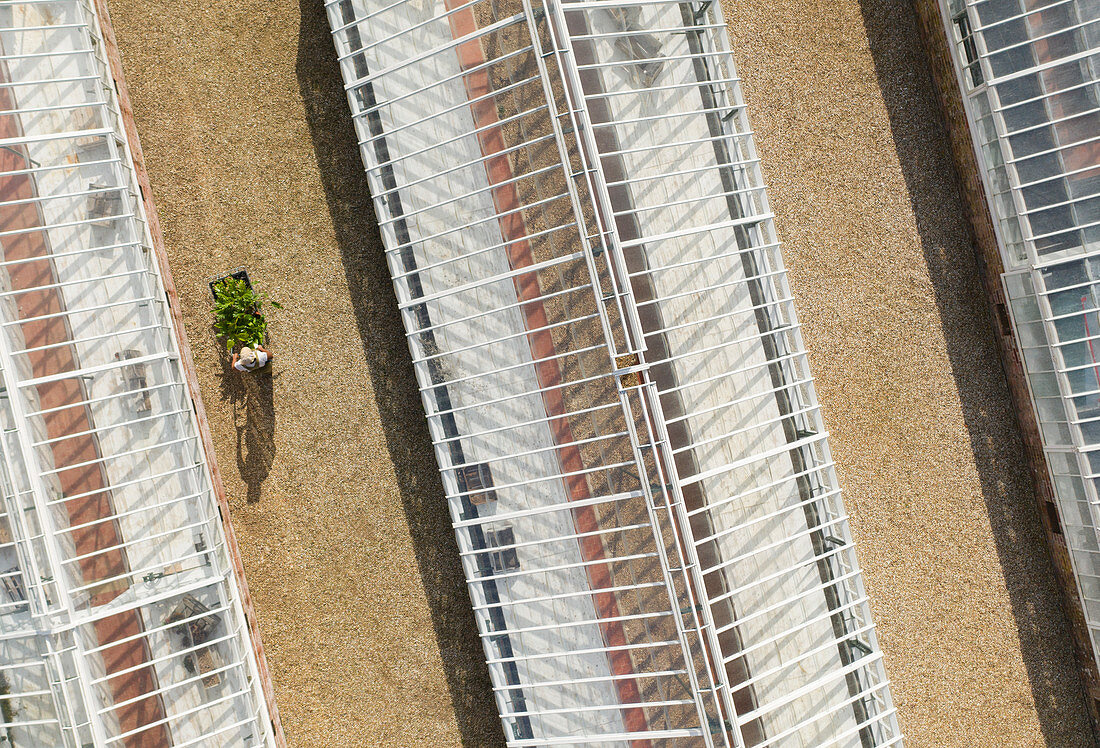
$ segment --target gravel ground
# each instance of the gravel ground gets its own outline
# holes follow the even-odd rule
[[[290,746],[498,746],[502,740],[385,267],[319,0],[113,0],[111,7],[135,111],[247,569]],[[1086,746],[1077,678],[987,317],[946,143],[908,7],[883,0],[725,0],[803,321],[903,724],[911,746]],[[225,376],[209,327],[207,276],[241,264],[286,310],[271,314],[274,376],[244,389]]]

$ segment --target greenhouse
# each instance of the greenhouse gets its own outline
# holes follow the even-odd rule
[[[509,746],[900,746],[901,738],[764,187],[720,8],[710,2],[533,2],[529,0],[328,0],[327,10],[498,706]]]

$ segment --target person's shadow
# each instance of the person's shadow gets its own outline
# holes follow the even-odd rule
[[[236,456],[238,470],[247,487],[247,502],[251,504],[260,501],[262,483],[267,478],[276,453],[274,437],[275,427],[275,416],[273,402],[273,376],[270,364],[259,371],[244,373],[235,370],[231,364],[231,358],[222,347],[220,357],[221,369],[221,400],[232,405],[234,424],[237,439]]]

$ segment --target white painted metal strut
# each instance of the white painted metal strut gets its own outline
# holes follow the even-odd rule
[[[556,0],[543,0],[542,9],[547,19],[547,30],[559,71],[564,77],[562,89],[574,131],[580,140],[579,156],[586,171],[591,174],[590,184],[596,188],[595,196],[601,207],[593,212],[603,235],[609,237],[607,253],[611,260],[609,274],[622,319],[628,330],[628,343],[632,338],[637,343],[625,352],[617,351],[601,299],[601,313],[604,317],[605,335],[614,360],[623,355],[634,354],[642,361],[644,374],[645,336],[638,316],[617,226],[604,224],[603,216],[615,214],[601,166],[601,153],[594,139],[591,115],[587,104],[562,5]],[[686,662],[694,662],[687,639],[689,627],[699,635],[704,671],[711,680],[709,691],[717,697],[718,719],[732,721],[735,712],[724,668],[712,662],[720,659],[720,649],[708,604],[696,604],[696,596],[703,593],[705,586],[681,495],[670,495],[666,488],[660,491],[674,533],[673,544],[679,555],[676,567],[665,554],[665,541],[657,542],[662,554],[662,568],[674,601],[676,587],[672,581],[672,568],[678,568],[685,577],[684,589],[688,595],[691,623],[686,622],[680,610],[674,615]],[[644,418],[650,430],[648,441],[661,456],[655,463],[662,476],[661,485],[677,486],[675,458],[671,451],[666,429],[654,412],[655,402],[659,413],[659,399],[651,383],[645,382],[642,401]],[[641,455],[641,439],[637,432],[629,397],[620,389],[640,476],[645,476],[645,462]],[[708,716],[695,669],[692,665],[689,669],[701,726],[708,727]],[[718,729],[720,745],[741,745],[740,732]],[[642,478],[647,508],[656,505],[649,480]],[[715,732],[705,728],[702,735],[709,746],[715,744]],[[652,525],[660,538],[661,523],[651,511]],[[534,18],[530,13],[533,41],[537,43]],[[622,279],[623,289],[616,288],[616,277]],[[590,257],[593,278],[597,278],[594,263]],[[671,471],[674,475],[663,477],[664,471]]]
[[[23,400],[14,383],[6,379],[3,383],[6,390],[10,394],[7,399],[17,425],[16,436],[20,443],[20,450],[25,460],[24,467],[31,489],[37,516],[44,529],[46,557],[49,565],[47,572],[57,585],[60,600],[54,602],[55,608],[60,614],[61,628],[67,627],[76,616],[73,589],[64,570],[64,559],[66,554],[58,542],[59,529],[55,526],[53,514],[47,507],[49,500],[46,494],[46,487],[37,475],[38,471],[33,464],[35,451],[30,439],[30,429],[19,426],[28,423],[23,411]],[[80,639],[75,637],[77,652],[73,659],[80,675],[78,683],[86,714],[91,714],[94,707],[99,701],[92,689],[91,676]],[[4,374],[17,371],[13,363],[9,342],[6,335],[0,334],[0,367]],[[106,726],[98,716],[90,721],[93,735],[102,745],[107,739]]]
[[[1084,308],[1055,314],[1050,298],[1074,288],[1082,295],[1098,286],[1090,271],[1087,284],[1048,289],[1047,274],[1074,264],[1088,268],[1100,254],[1095,239],[1084,241],[1085,233],[1096,233],[1097,223],[1075,213],[1073,199],[1063,202],[1073,218],[1056,232],[1038,232],[1031,226],[1035,214],[1055,205],[1029,206],[1030,195],[1061,186],[1068,198],[1073,196],[1072,182],[1079,182],[1084,198],[1100,199],[1084,178],[1074,179],[1100,167],[1092,149],[1071,169],[1064,156],[1072,148],[1081,156],[1085,146],[1095,146],[1098,135],[1063,143],[1058,124],[1074,118],[1098,119],[1100,108],[1094,106],[1068,118],[1056,103],[1060,95],[1097,87],[1097,68],[1086,62],[1097,55],[1098,36],[1081,32],[1085,25],[1096,23],[1095,13],[1076,0],[1066,0],[999,18],[989,13],[985,24],[974,0],[957,3],[940,0],[940,11],[982,181],[986,195],[996,241],[1006,269],[1000,278],[1036,421],[1042,429],[1053,421],[1038,405],[1033,379],[1052,376],[1071,445],[1052,443],[1044,429],[1040,434],[1054,497],[1062,523],[1072,516],[1079,492],[1085,498],[1093,541],[1082,546],[1078,533],[1066,533],[1069,561],[1086,625],[1093,663],[1100,664],[1100,618],[1085,591],[1100,574],[1100,561],[1091,549],[1100,535],[1100,497],[1090,456],[1100,449],[1084,432],[1075,404],[1094,393],[1071,383],[1070,375],[1090,368],[1067,363],[1064,352],[1077,341],[1064,337],[1058,329],[1096,314]],[[1050,356],[1053,372],[1044,371],[1025,350],[1017,305],[1031,298],[1036,306],[1043,339],[1032,344]],[[1055,147],[1038,152],[1015,154],[1016,147],[1027,148],[1021,133],[1039,133],[1045,126]],[[1062,5],[1067,19],[1093,13],[1092,20],[1043,31],[1044,19],[1060,17],[1047,11]],[[1026,181],[1019,171],[1028,160],[1053,159],[1051,175]],[[956,13],[966,14],[977,60],[966,59]],[[995,73],[991,62],[1002,52],[1015,49],[1018,54],[1018,68]],[[1075,233],[1079,240],[1055,251],[1042,250],[1036,240]],[[1042,120],[1037,126],[1032,118],[1016,127],[1005,115],[1025,103]],[[1073,31],[1073,50],[1041,43],[1045,38]],[[1060,453],[1073,465],[1072,475],[1057,475],[1053,462]],[[1005,26],[1023,34],[1022,41],[999,47]],[[982,75],[977,85],[966,71],[976,63]],[[995,177],[1002,168],[1007,190],[996,190]],[[1029,77],[1040,94],[1032,97],[1030,88],[1020,84]],[[1012,223],[1018,225],[1020,239],[1010,241]],[[1026,256],[1018,257],[1011,245],[1021,243]],[[1024,297],[1013,290],[1018,284],[1030,287]]]
[[[770,214],[765,213],[761,215],[753,215],[744,219],[727,222],[722,225],[705,226],[692,229],[683,229],[663,236],[645,237],[624,241],[612,242],[612,247],[640,246],[654,242],[686,235],[692,233],[700,233],[726,227],[741,225],[753,225],[771,218]],[[581,137],[585,139],[590,152],[599,153],[600,157],[645,151],[647,148],[633,148],[616,151],[599,151],[591,138],[590,132],[585,129],[582,124],[578,124],[577,129]],[[740,463],[735,462],[685,480],[676,479],[672,481],[673,491],[678,494],[680,486],[699,481],[707,476],[729,471]],[[791,443],[775,452],[776,458],[784,452],[824,440],[827,434],[820,430],[815,436]],[[570,11],[579,4],[570,3],[563,5],[551,1],[551,10],[558,12],[558,25],[568,37],[568,28],[563,12]],[[570,55],[561,66],[576,75],[575,70],[586,69],[595,70],[610,66],[605,63],[600,63],[570,66],[570,62],[575,62]],[[584,114],[590,123],[592,118],[587,109],[584,93],[578,96],[579,104],[574,104],[571,108]],[[663,414],[659,405],[647,411],[647,416],[653,418],[661,429]],[[768,456],[764,454],[743,458],[740,464],[746,464]],[[683,532],[689,536],[688,549],[694,549],[695,543],[690,540],[691,528],[685,523]],[[605,187],[598,193],[606,206],[610,203]],[[572,44],[557,43],[555,47],[568,52],[572,51]],[[720,138],[712,137],[701,140],[685,141],[685,145],[711,141]],[[721,48],[708,54],[720,57],[727,56]],[[816,404],[803,409],[803,413],[817,412]],[[574,90],[581,90],[580,80],[574,77]],[[657,443],[666,448],[669,443],[667,439],[658,439]],[[598,182],[603,174],[597,169],[593,179]],[[796,410],[783,418],[796,417],[800,414]],[[597,4],[585,3],[583,7],[595,9]],[[671,470],[675,471],[675,460],[668,460]],[[683,59],[697,59],[699,55],[687,55]],[[747,138],[752,133],[746,129],[741,132]],[[682,506],[682,496],[678,496],[677,506]],[[843,517],[832,519],[832,522],[843,522]],[[610,3],[599,7],[617,6],[617,3]],[[675,57],[665,57],[665,61],[679,59]],[[570,91],[568,85],[565,93],[568,98]],[[640,355],[644,362],[644,351]],[[734,103],[734,110],[740,109]],[[634,318],[628,315],[628,320]],[[609,123],[614,126],[616,122]],[[840,553],[839,549],[834,553]]]
[[[660,535],[660,524],[654,507],[649,481],[645,479],[646,467],[640,451],[641,446],[627,393],[619,386],[619,398],[624,410],[638,472],[642,477],[642,491],[647,494],[646,507],[660,554],[662,576],[669,595],[681,651],[692,687],[695,710],[700,722],[701,734],[708,747],[714,745],[714,736],[707,727],[707,714],[689,640],[689,633],[676,603],[676,587],[672,579],[672,566],[665,550],[665,544]],[[602,294],[596,293],[595,298],[604,333],[604,338],[614,362],[620,354],[615,348],[615,338]],[[523,0],[532,45],[541,50],[538,31],[539,25],[530,0]],[[536,59],[543,82],[543,91],[551,108],[555,108],[550,76],[543,56],[539,54]],[[552,116],[551,121],[562,164],[570,163],[559,119]],[[563,93],[575,133],[581,129],[576,117],[576,110],[571,100],[570,82],[562,80]],[[584,226],[581,199],[572,180],[568,181],[577,226]],[[582,233],[588,270],[593,281],[598,277],[592,245]],[[552,28],[553,23],[548,20],[548,30],[554,54],[560,67],[563,58]],[[586,172],[591,168],[587,153],[581,148],[582,169]],[[640,333],[640,326],[635,326],[637,341],[645,340]],[[626,277],[626,265],[620,263],[621,277]],[[675,538],[673,542],[676,549],[681,547],[680,538]],[[706,673],[712,672],[707,661],[704,666]],[[597,209],[596,222],[603,223]],[[631,317],[624,317],[624,321],[635,322]],[[540,10],[544,14],[547,10],[544,4]],[[690,595],[691,585],[684,585]],[[608,234],[608,228],[603,226],[603,233]],[[594,174],[598,179],[598,169],[594,169]]]

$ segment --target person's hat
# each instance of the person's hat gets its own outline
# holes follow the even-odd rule
[[[249,367],[254,366],[257,362],[257,356],[255,351],[247,346],[243,346],[238,355],[238,359],[244,366]]]

